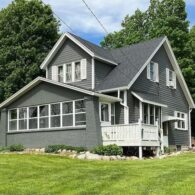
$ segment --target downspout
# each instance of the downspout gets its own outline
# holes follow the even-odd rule
[[[192,146],[192,142],[191,133],[191,116],[192,108],[189,107],[189,148],[193,147]]]

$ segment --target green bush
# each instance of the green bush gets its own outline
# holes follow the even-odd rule
[[[10,149],[7,147],[0,147],[0,152],[8,151]]]
[[[172,147],[164,147],[164,152],[168,154],[169,154],[176,151],[176,149]]]
[[[21,144],[12,144],[14,145],[10,145],[9,148],[9,149],[11,152],[16,151],[24,151],[25,147]]]
[[[111,156],[112,155],[121,155],[123,154],[123,150],[122,147],[116,146],[118,145],[113,144],[113,145],[102,146],[98,146],[93,149],[92,152],[96,154],[103,155]]]
[[[59,145],[49,145],[45,148],[45,152],[48,153],[58,153],[59,150],[65,150],[63,149],[69,150],[73,150],[79,153],[80,152],[82,152],[88,150],[84,147],[79,147],[69,146],[61,144]]]

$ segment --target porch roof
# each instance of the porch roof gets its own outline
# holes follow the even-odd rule
[[[21,89],[6,100],[0,104],[0,109],[1,109],[7,106],[18,99],[29,91],[33,88],[37,86],[39,83],[44,82],[59,86],[76,91],[92,96],[94,96],[99,97],[101,101],[104,100],[104,101],[115,102],[119,102],[122,100],[119,98],[103,94],[89,90],[75,86],[64,83],[59,82],[48,79],[42,77],[38,77],[32,81]]]
[[[159,97],[160,96],[158,96],[154,94],[145,93],[136,91],[132,91],[132,95],[133,95],[142,102],[146,103],[151,104],[162,107],[167,107],[167,105],[162,102]]]

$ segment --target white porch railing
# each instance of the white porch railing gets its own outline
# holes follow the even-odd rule
[[[123,125],[116,125],[106,126],[102,126],[101,131],[102,129],[102,134],[103,144],[105,145],[112,144],[116,144],[122,146],[140,146],[142,145],[142,141],[144,141],[144,143],[148,142],[147,144],[148,146],[149,142],[155,141],[159,141],[158,134],[158,126],[151,125],[147,125],[136,123],[131,123],[133,124]]]

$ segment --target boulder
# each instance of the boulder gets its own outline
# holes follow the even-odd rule
[[[110,160],[117,160],[117,156],[110,156]]]
[[[45,148],[41,148],[40,151],[40,152],[44,153],[45,152]]]
[[[82,160],[86,159],[86,155],[85,154],[81,154],[76,157],[81,160]]]
[[[109,161],[110,161],[110,156],[102,156],[102,160]]]
[[[87,152],[85,155],[86,155],[86,159],[91,160],[101,160],[102,158],[100,155]]]
[[[140,159],[136,156],[131,156],[130,159],[133,160],[137,160]]]

